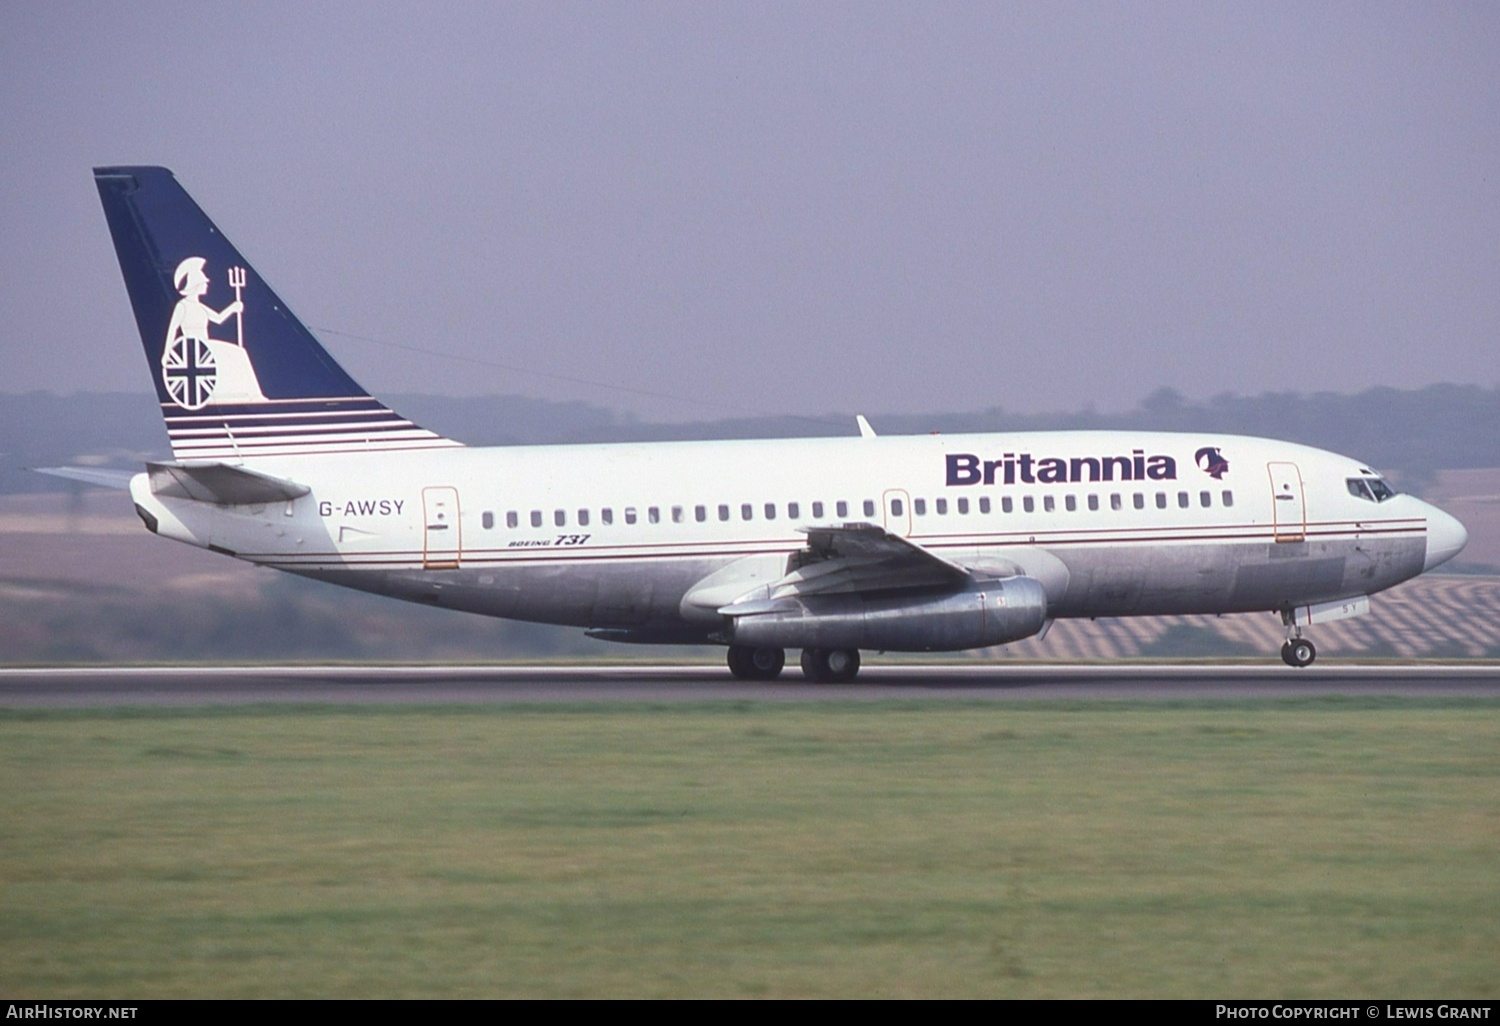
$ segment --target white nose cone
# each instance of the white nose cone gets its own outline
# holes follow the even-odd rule
[[[1440,510],[1430,507],[1427,518],[1427,544],[1423,572],[1430,570],[1456,556],[1467,545],[1468,533],[1462,523],[1452,516]]]

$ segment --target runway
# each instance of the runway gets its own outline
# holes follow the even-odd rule
[[[380,666],[175,667],[0,669],[0,709],[244,705],[257,703],[399,705],[589,702],[636,702],[965,700],[969,701],[1232,700],[1319,696],[1500,697],[1500,663],[1424,663],[1407,665],[1330,665],[1297,671],[1281,665],[1058,665],[1002,665],[866,666],[855,685],[814,685],[792,669],[776,682],[742,682],[715,667],[616,664],[552,666]]]

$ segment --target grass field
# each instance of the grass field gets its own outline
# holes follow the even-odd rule
[[[1493,702],[1327,699],[1213,704],[758,704],[317,708],[0,712],[0,992],[12,996],[911,996],[1494,997],[1500,994],[1500,706]]]

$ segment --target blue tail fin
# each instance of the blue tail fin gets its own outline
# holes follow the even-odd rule
[[[305,455],[454,446],[458,444],[408,422],[372,397],[338,365],[164,167],[104,167],[93,171],[176,457],[185,460],[244,460],[259,456]]]

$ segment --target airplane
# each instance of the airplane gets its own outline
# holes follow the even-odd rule
[[[1456,518],[1406,493],[1356,459],[1299,444],[1231,435],[1115,431],[879,436],[861,416],[858,437],[474,448],[409,422],[353,381],[164,167],[96,167],[95,177],[174,455],[132,474],[50,467],[59,476],[129,488],[139,517],[150,532],[252,563],[399,599],[498,617],[583,628],[594,638],[623,643],[721,645],[737,679],[774,680],[795,648],[807,679],[831,683],[854,680],[864,651],[931,652],[987,648],[1046,633],[1057,618],[1272,612],[1285,624],[1284,663],[1305,668],[1317,657],[1305,627],[1369,612],[1370,596],[1441,565],[1465,547],[1468,533]]]

